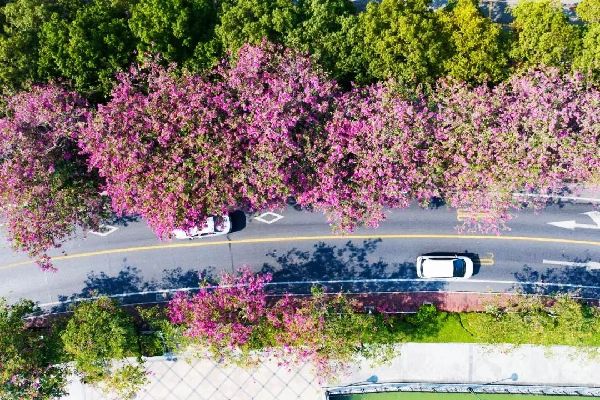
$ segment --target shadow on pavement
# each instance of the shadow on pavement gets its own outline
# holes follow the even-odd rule
[[[417,280],[414,262],[387,263],[381,259],[372,260],[370,256],[376,249],[381,239],[364,240],[361,244],[349,241],[343,245],[337,246],[319,242],[314,245],[312,251],[293,249],[284,253],[272,252],[266,254],[274,260],[264,263],[261,272],[268,272],[273,274],[273,283],[270,287],[270,291],[274,293],[290,292],[299,293],[309,293],[312,286],[317,283],[322,286],[329,292],[337,292],[341,291],[354,293],[377,292],[426,291],[439,291],[445,286],[444,282]]]
[[[596,299],[600,298],[600,270],[590,270],[583,266],[564,266],[550,267],[542,271],[534,269],[528,265],[524,265],[523,270],[514,274],[515,279],[520,283],[513,288],[529,295],[530,294],[552,295],[566,293],[585,298]],[[593,260],[590,256],[582,258],[576,257],[564,257],[561,261],[577,263],[586,263]]]
[[[113,215],[108,221],[108,225],[116,225],[126,227],[131,223],[135,222],[139,222],[141,221],[141,217],[136,215],[125,215],[121,216],[114,214]]]
[[[216,283],[211,268],[200,270],[191,269],[185,270],[179,267],[171,269],[164,269],[162,275],[159,280],[153,279],[145,280],[139,268],[128,265],[124,265],[120,271],[113,276],[104,272],[97,273],[93,271],[89,272],[84,283],[84,287],[80,292],[69,295],[59,295],[58,300],[62,303],[52,307],[51,312],[55,313],[68,311],[71,304],[79,300],[103,295],[112,296],[120,299],[123,304],[154,303],[167,301],[170,296],[156,291],[168,289],[189,288],[198,288],[201,281],[205,280],[210,283]]]
[[[231,223],[231,228],[230,233],[231,233],[243,230],[246,226],[247,222],[245,213],[244,212],[240,210],[236,210],[236,211],[230,213],[229,215]]]

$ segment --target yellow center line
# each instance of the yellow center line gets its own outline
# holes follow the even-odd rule
[[[232,240],[210,241],[198,241],[183,243],[167,243],[154,245],[119,248],[72,254],[63,256],[52,257],[52,261],[57,261],[97,256],[102,255],[148,251],[154,250],[169,249],[203,247],[226,245],[288,242],[301,241],[337,240],[372,239],[443,239],[466,240],[485,240],[508,241],[536,242],[541,243],[557,243],[575,245],[587,245],[600,247],[600,241],[566,239],[546,237],[511,236],[473,235],[445,234],[367,234],[363,235],[328,235],[256,238]],[[16,262],[0,266],[0,270],[18,266],[33,264],[32,260]]]

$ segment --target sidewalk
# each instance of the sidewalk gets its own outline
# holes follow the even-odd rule
[[[169,399],[254,400],[323,400],[324,386],[335,386],[361,382],[374,375],[378,377],[378,383],[395,382],[463,383],[483,384],[505,379],[515,373],[518,377],[515,385],[586,386],[599,386],[600,366],[600,356],[592,357],[572,348],[561,346],[552,347],[524,346],[514,349],[501,346],[486,346],[471,344],[426,344],[407,343],[398,346],[399,353],[388,366],[370,367],[368,361],[354,367],[347,376],[341,377],[338,382],[329,382],[322,386],[318,384],[308,364],[292,371],[277,366],[275,362],[267,362],[251,370],[219,365],[209,360],[193,360],[189,363],[182,359],[168,361],[161,357],[153,358],[147,361],[150,382],[137,398],[141,400]],[[108,399],[95,390],[75,380],[69,388],[70,395],[64,399],[90,400]]]

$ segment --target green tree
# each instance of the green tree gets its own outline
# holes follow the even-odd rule
[[[26,326],[25,317],[39,310],[33,302],[24,299],[12,305],[7,304],[6,299],[0,298],[0,399],[52,399],[65,394],[66,376],[67,370],[57,364],[61,361],[61,348],[55,329],[33,329]]]
[[[526,68],[532,66],[543,65],[560,67],[563,71],[571,67],[573,60],[580,50],[581,43],[580,32],[578,27],[570,23],[558,2],[554,0],[522,0],[512,11],[514,18],[513,26],[516,36],[511,49],[511,56],[521,65]]]
[[[137,50],[141,53],[149,51],[160,53],[165,60],[181,63],[192,57],[197,46],[203,47],[208,42],[212,40],[217,19],[215,2],[211,0],[142,0],[133,6],[129,26],[137,40]],[[206,60],[211,63],[214,60]]]
[[[97,384],[101,386],[114,381],[123,382],[120,378],[123,374],[132,374],[129,368],[115,366],[115,361],[130,357],[140,357],[136,331],[131,317],[113,300],[106,297],[101,297],[95,300],[81,303],[75,307],[73,315],[61,335],[65,350],[75,361],[75,368],[86,383]],[[136,368],[142,368],[140,363]]]
[[[574,69],[583,71],[591,74],[597,81],[600,77],[600,0],[583,0],[577,7],[577,14],[585,23],[583,31],[582,48],[581,52],[576,58],[574,62]]]
[[[29,82],[37,80],[38,38],[41,24],[48,19],[52,9],[48,2],[41,0],[13,0],[0,9],[3,22],[2,31],[0,35],[0,84],[4,90],[19,90],[25,88]]]
[[[504,44],[501,26],[493,22],[481,14],[476,0],[457,0],[440,12],[439,16],[452,47],[452,56],[443,61],[446,74],[459,80],[480,83],[488,81],[498,82],[506,75],[508,58]]]
[[[134,60],[135,41],[128,25],[128,3],[117,0],[95,0],[78,9],[72,21],[56,13],[43,25],[40,32],[41,54],[40,67],[46,77],[57,73],[71,80],[75,89],[84,95],[91,96],[93,100],[101,99],[109,93],[113,85],[115,73],[122,69]]]
[[[298,4],[298,22],[285,39],[285,43],[288,47],[292,47],[311,54],[335,79],[343,81],[353,80],[355,76],[360,74],[360,65],[354,65],[352,49],[356,48],[356,42],[353,34],[356,30],[357,24],[356,9],[350,0],[299,0]],[[349,68],[344,66],[344,63],[350,64]]]
[[[361,29],[364,29],[364,44],[369,63],[369,72],[374,78],[383,79],[393,77],[406,82],[414,82],[431,81],[440,75],[444,61],[447,57],[448,44],[445,37],[441,33],[442,27],[437,17],[430,7],[430,0],[403,1],[399,0],[382,0],[381,3],[369,3],[365,12],[361,13],[360,18]]]
[[[576,11],[577,15],[585,22],[590,23],[600,23],[600,0],[582,0],[577,6]]]
[[[298,13],[297,7],[292,0],[223,0],[220,11],[220,21],[216,28],[216,34],[224,49],[235,52],[245,43],[258,44],[264,37],[273,42],[281,43],[297,23]]]

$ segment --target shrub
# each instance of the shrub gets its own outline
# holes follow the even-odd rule
[[[0,399],[21,399],[38,400],[53,399],[66,394],[66,389],[68,369],[58,364],[62,361],[62,347],[56,329],[31,329],[26,326],[26,317],[39,310],[33,302],[24,299],[12,305],[7,304],[6,299],[0,298]]]
[[[131,317],[115,301],[104,296],[94,300],[82,302],[75,307],[73,314],[61,335],[66,353],[74,359],[76,371],[82,376],[84,382],[94,384],[105,384],[112,379],[122,379],[112,376],[116,373],[132,373],[133,369],[129,368],[122,372],[117,368],[112,367],[114,362],[128,357],[140,357],[136,331]]]

